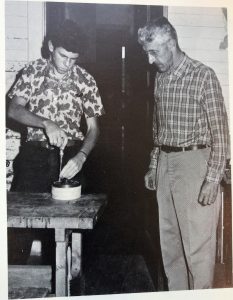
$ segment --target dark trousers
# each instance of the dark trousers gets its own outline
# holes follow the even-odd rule
[[[59,149],[50,150],[45,148],[36,146],[32,143],[27,143],[21,147],[20,151],[14,162],[14,179],[13,179],[11,191],[24,192],[49,192],[50,194],[53,182],[59,179],[60,162]],[[52,229],[47,229],[45,234],[45,229],[26,229],[8,228],[8,260],[9,264],[21,264],[26,263],[30,253],[31,244],[33,240],[38,240],[42,241],[42,263],[47,264],[51,264],[54,260],[55,246],[54,233]],[[69,159],[76,155],[81,146],[81,141],[78,145],[64,148],[63,166],[67,163]],[[80,181],[82,185],[85,185],[82,174],[79,173],[72,179]]]
[[[16,158],[14,164],[14,177],[11,190],[13,191],[28,192],[51,192],[51,187],[54,181],[58,181],[59,177],[60,161],[59,152],[58,148],[51,150],[41,147],[34,146],[33,143],[26,143],[26,145],[22,147],[19,154]],[[81,144],[70,147],[66,147],[64,151],[63,166],[67,163],[69,159],[76,155],[81,145]],[[79,173],[72,179],[82,181],[82,177],[80,173]]]

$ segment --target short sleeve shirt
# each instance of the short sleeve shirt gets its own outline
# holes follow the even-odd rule
[[[84,140],[84,136],[80,129],[80,123],[82,115],[84,114],[86,118],[97,117],[104,114],[104,110],[96,83],[93,77],[85,70],[77,65],[74,65],[67,75],[61,79],[54,78],[50,62],[44,59],[39,59],[30,63],[24,68],[20,77],[13,88],[9,93],[9,97],[12,98],[15,96],[22,97],[27,101],[28,110],[37,115],[54,121],[58,126],[64,130],[70,139]],[[31,127],[28,127],[27,141],[33,140],[41,141],[46,139],[43,129]]]

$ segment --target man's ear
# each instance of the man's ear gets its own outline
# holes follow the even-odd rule
[[[54,47],[50,39],[48,42],[48,47],[50,52],[53,52],[54,51]]]
[[[171,39],[168,41],[169,46],[171,49],[175,49],[176,48],[176,44],[175,40]]]

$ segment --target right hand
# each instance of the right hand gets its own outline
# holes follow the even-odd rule
[[[66,134],[57,124],[50,120],[45,120],[43,123],[46,134],[49,140],[49,142],[52,146],[56,146],[62,149],[62,151],[65,147],[68,141],[68,138]]]
[[[79,153],[69,160],[68,162],[63,168],[60,174],[60,177],[63,178],[71,179],[72,178],[79,172],[80,172],[82,168],[84,163],[86,160],[86,156],[82,155],[84,154],[80,152]]]
[[[146,174],[144,178],[145,182],[145,187],[150,190],[156,190],[156,169],[152,168],[146,173]]]

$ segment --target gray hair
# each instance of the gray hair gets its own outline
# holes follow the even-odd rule
[[[138,42],[142,45],[152,42],[157,36],[159,36],[163,37],[163,40],[166,41],[170,39],[174,40],[178,48],[178,41],[177,34],[175,29],[168,20],[164,17],[160,17],[149,22],[143,27],[138,29]]]

